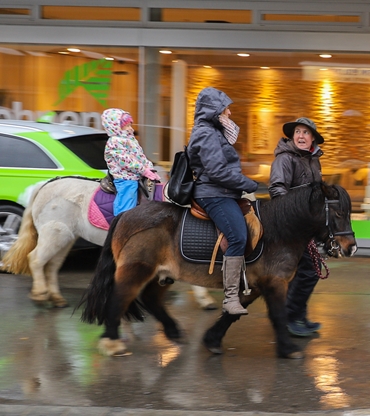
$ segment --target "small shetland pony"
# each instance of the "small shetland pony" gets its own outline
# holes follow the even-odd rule
[[[60,177],[36,186],[23,216],[18,238],[3,258],[1,269],[14,274],[32,274],[33,284],[29,297],[37,304],[51,304],[55,307],[62,308],[68,305],[67,301],[60,293],[58,273],[67,255],[78,238],[82,238],[94,244],[102,246],[108,233],[106,229],[96,227],[89,222],[88,213],[90,201],[99,187],[99,180],[77,177]],[[200,306],[205,309],[215,309],[215,302],[204,287],[193,287],[194,294]]]
[[[155,202],[139,206],[117,217],[112,224],[93,278],[79,305],[84,307],[82,318],[83,322],[104,324],[105,329],[99,344],[100,351],[107,355],[121,355],[127,348],[120,339],[118,332],[121,318],[125,316],[143,320],[141,306],[162,323],[167,337],[174,340],[181,338],[182,334],[175,321],[168,315],[162,299],[167,287],[157,283],[169,278],[207,287],[223,288],[221,266],[217,265],[213,274],[208,274],[208,264],[197,264],[186,261],[182,256],[179,245],[181,221],[185,208],[166,203]],[[266,301],[269,317],[275,331],[277,356],[289,358],[300,358],[304,355],[292,341],[288,333],[285,303],[288,282],[294,277],[299,260],[311,239],[322,242],[325,250],[333,257],[352,256],[357,248],[350,221],[351,203],[348,193],[340,186],[317,183],[295,189],[285,195],[269,201],[261,201],[259,210],[264,232],[263,236],[264,250],[255,262],[248,263],[246,271],[251,294],[243,295],[243,281],[240,290],[241,302],[245,308],[261,295]],[[212,353],[222,353],[221,342],[231,324],[241,317],[224,312],[204,336],[203,343]]]

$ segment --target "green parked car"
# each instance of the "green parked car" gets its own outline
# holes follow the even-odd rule
[[[34,185],[39,182],[58,176],[67,176],[74,175],[95,178],[101,178],[105,176],[107,167],[104,158],[104,148],[108,137],[104,131],[82,126],[18,120],[0,120],[0,259],[17,237],[21,219]]]

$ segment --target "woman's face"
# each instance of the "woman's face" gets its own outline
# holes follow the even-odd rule
[[[304,150],[309,150],[311,149],[314,138],[312,131],[306,126],[302,124],[300,124],[295,127],[293,138],[294,143],[299,149]]]
[[[221,114],[222,115],[223,115],[229,118],[231,114],[231,112],[229,108],[230,107],[226,107]]]

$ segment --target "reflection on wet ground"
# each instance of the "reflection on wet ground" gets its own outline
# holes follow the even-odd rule
[[[1,275],[0,284],[1,341],[0,346],[0,404],[31,404],[77,406],[103,406],[150,409],[293,412],[370,408],[370,289],[369,280],[370,257],[328,261],[331,271],[329,279],[319,282],[309,306],[310,318],[322,321],[323,327],[319,334],[307,339],[295,339],[305,351],[306,357],[302,360],[276,359],[273,333],[263,300],[258,300],[249,307],[249,314],[231,327],[224,340],[224,355],[214,357],[203,347],[201,341],[204,332],[217,318],[221,311],[201,311],[195,302],[188,285],[177,283],[173,285],[167,299],[168,308],[186,332],[186,342],[178,345],[166,339],[157,323],[150,317],[143,323],[135,323],[123,333],[132,355],[112,358],[100,356],[95,346],[103,328],[79,322],[80,313],[71,314],[90,278],[93,263],[71,263],[64,267],[60,279],[63,293],[72,306],[62,310],[37,308],[26,296],[31,286],[30,277]],[[213,295],[221,306],[222,292],[214,291]]]

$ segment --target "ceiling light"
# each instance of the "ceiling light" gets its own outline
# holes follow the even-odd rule
[[[80,52],[80,49],[76,48],[68,48],[67,50],[70,52],[75,52],[76,53]]]
[[[320,54],[319,56],[322,58],[327,59],[331,58],[333,56],[329,54]]]
[[[263,66],[259,68],[263,69],[270,69],[270,67],[266,66]]]
[[[241,57],[248,57],[251,55],[247,53],[238,53],[237,55]]]
[[[45,53],[43,52],[25,51],[32,56],[43,57],[49,56]]]
[[[105,56],[103,54],[91,51],[83,50],[79,51],[84,55],[89,58],[96,59],[103,59]]]
[[[60,51],[57,53],[67,55],[70,53],[66,51]]]
[[[8,54],[13,55],[23,55],[25,54],[20,51],[13,49],[4,47],[0,47],[0,53]]]
[[[329,69],[327,68],[320,68],[320,71],[326,71]]]
[[[168,50],[160,50],[159,53],[164,54],[172,54],[172,51]]]
[[[125,57],[115,56],[116,55],[111,55],[114,59],[120,62],[124,62],[122,63],[129,62],[136,62],[136,60]]]
[[[114,61],[114,58],[112,57],[106,57],[104,58],[105,60]]]
[[[212,66],[206,65],[202,66],[205,68],[212,68]]]

